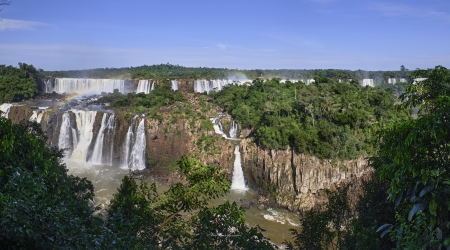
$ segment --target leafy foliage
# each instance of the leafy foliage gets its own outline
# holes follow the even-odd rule
[[[418,119],[392,123],[380,132],[381,154],[371,159],[372,166],[377,169],[382,179],[391,181],[388,193],[391,201],[395,204],[396,218],[391,235],[392,239],[397,240],[399,248],[418,249],[430,248],[437,249],[450,246],[450,230],[448,226],[450,222],[450,176],[449,172],[450,142],[449,130],[450,98],[450,74],[448,70],[440,65],[433,69],[419,70],[412,73],[412,78],[427,77],[424,81],[409,86],[401,97],[404,102],[402,106],[403,109],[419,107]]]
[[[288,82],[281,84],[277,78],[269,81],[255,80],[251,86],[230,86],[217,93],[212,93],[215,103],[222,107],[232,115],[243,126],[254,130],[253,135],[260,146],[271,149],[283,149],[291,146],[298,152],[317,156],[323,158],[354,159],[362,155],[374,152],[374,148],[370,142],[370,128],[375,123],[382,123],[395,119],[405,119],[409,113],[405,111],[397,112],[394,108],[395,99],[392,92],[377,88],[361,87],[357,84],[335,83],[332,79],[325,77],[316,77],[317,83],[306,86],[303,82]]]
[[[32,65],[28,65],[24,63],[19,63],[19,69],[11,66],[0,65],[0,103],[3,102],[20,101],[24,99],[29,99],[34,97],[38,92],[38,80],[40,82],[39,73]]]
[[[0,240],[3,246],[10,248],[42,249],[57,248],[94,248],[93,242],[98,232],[99,226],[103,223],[100,219],[91,216],[93,208],[88,205],[88,201],[94,196],[92,183],[84,179],[67,175],[67,169],[58,160],[63,154],[55,148],[49,148],[45,146],[45,138],[37,123],[11,124],[11,121],[0,117],[0,219]]]

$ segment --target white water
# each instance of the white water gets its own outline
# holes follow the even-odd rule
[[[10,109],[13,105],[8,103],[3,103],[5,104],[1,104],[0,107],[0,111],[2,111],[1,117],[9,118],[8,117]]]
[[[87,162],[87,152],[93,138],[93,127],[97,111],[72,110],[71,111],[75,114],[76,120],[77,130],[77,134],[79,139],[77,144],[71,156],[72,160],[80,162]]]
[[[243,82],[226,79],[205,80],[204,79],[202,80],[195,80],[194,83],[194,91],[199,93],[203,93],[205,92],[209,93],[211,91],[218,91],[222,90],[225,86],[232,84],[238,85],[242,85],[244,83]]]
[[[130,169],[137,170],[141,170],[145,169],[145,150],[146,146],[145,127],[145,123],[144,119],[141,119],[138,126],[136,134],[135,142],[131,151],[130,160],[129,158],[128,166]]]
[[[136,93],[140,93],[149,94],[152,89],[152,87],[150,83],[152,81],[146,80],[140,80],[137,88]]]
[[[210,118],[211,122],[213,123],[213,127],[215,131],[215,133],[220,135],[226,139],[228,139],[227,135],[223,132],[222,125],[219,118]]]
[[[178,89],[178,80],[171,80],[171,87],[173,91],[177,91]]]
[[[138,116],[133,117],[126,136],[125,142],[122,149],[123,153],[122,163],[122,167],[134,170],[140,170],[145,169],[145,150],[146,146],[145,125],[145,119],[142,118],[139,123],[137,123]],[[136,124],[138,124],[136,128]]]
[[[231,120],[230,131],[229,129],[229,134],[231,138],[237,138],[238,126],[237,122],[236,124],[234,120]]]
[[[43,117],[44,112],[39,110],[34,110],[32,111],[33,113],[31,117],[30,117],[29,121],[37,121],[35,122],[40,123]]]
[[[62,120],[61,125],[59,137],[58,144],[59,149],[65,149],[65,158],[69,158],[74,147],[75,149],[77,142],[77,137],[73,135],[71,140],[71,135],[77,134],[73,132],[73,128],[71,127],[70,116],[68,112],[64,112],[62,116]]]
[[[118,89],[120,93],[125,93],[125,84],[124,80],[112,79],[100,79],[78,78],[56,78],[54,86],[51,86],[51,82],[46,82],[46,92],[50,93],[54,91],[61,94],[64,93],[82,93],[87,95],[100,94],[103,92],[112,93],[114,89]]]
[[[363,79],[362,85],[360,86],[364,86],[362,87],[367,86],[374,87],[374,80],[372,79]]]
[[[95,139],[95,144],[91,160],[92,163],[100,163],[102,162],[103,152],[104,132],[105,129],[107,125],[106,123],[107,119],[107,113],[104,113],[102,119],[101,127],[100,127],[96,140]]]
[[[394,78],[389,78],[388,80],[388,84],[396,84],[396,79]]]
[[[235,154],[235,158],[233,172],[231,187],[230,189],[232,190],[241,191],[247,191],[248,189],[246,186],[241,163],[241,158],[240,149],[239,145],[236,145],[234,153]]]

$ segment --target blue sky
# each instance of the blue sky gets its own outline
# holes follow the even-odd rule
[[[11,5],[4,7],[0,14],[0,64],[15,65],[19,62],[28,63],[45,70],[58,70],[137,66],[168,63],[186,66],[219,67],[245,69],[328,69],[399,70],[401,64],[409,69],[434,67],[439,64],[450,68],[450,0],[393,0],[389,1],[365,0],[238,0],[193,0],[189,1],[169,0],[160,1],[148,0],[117,1],[113,0],[78,1],[44,0],[12,0]]]

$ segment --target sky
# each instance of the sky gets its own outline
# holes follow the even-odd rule
[[[69,70],[99,68],[124,67],[170,63],[190,67],[211,67],[235,69],[304,69],[399,70],[401,65],[412,70],[418,68],[432,68],[438,65],[450,68],[450,0],[286,0],[183,0],[134,0],[122,1],[112,0],[78,1],[44,0],[11,0],[11,5],[2,7],[0,14],[0,64],[17,66],[18,62],[26,63],[45,70]]]

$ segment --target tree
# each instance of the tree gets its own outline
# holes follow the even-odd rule
[[[437,249],[450,246],[450,230],[448,226],[450,222],[450,135],[450,74],[448,70],[440,65],[432,69],[415,71],[411,74],[413,78],[426,77],[424,81],[408,86],[405,93],[401,96],[403,109],[419,108],[418,119],[392,123],[380,133],[380,151],[379,156],[371,158],[371,165],[379,172],[381,179],[390,181],[388,192],[390,200],[395,203],[396,219],[395,223],[386,224],[378,229],[383,234],[390,230],[390,235],[392,239],[397,241],[399,248],[418,249],[432,248]]]
[[[245,224],[244,213],[236,204],[227,202],[217,207],[209,207],[208,205],[211,199],[224,195],[229,189],[228,175],[220,171],[219,166],[207,166],[185,156],[177,162],[181,173],[184,178],[184,182],[170,185],[169,189],[162,194],[158,194],[155,184],[148,186],[146,182],[142,181],[138,184],[135,179],[125,176],[121,185],[111,202],[108,220],[106,238],[108,239],[102,247],[123,248],[135,248],[139,249],[157,247],[176,249],[227,249],[231,247],[238,249],[274,249],[269,241],[263,237],[257,228],[247,228]]]

